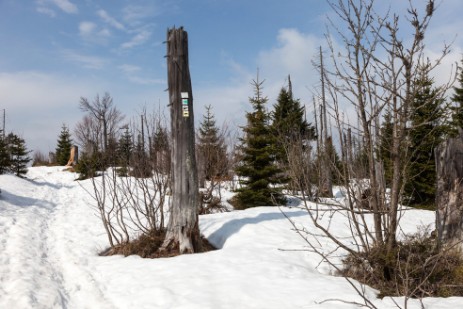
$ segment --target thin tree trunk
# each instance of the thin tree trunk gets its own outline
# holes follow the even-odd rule
[[[437,188],[436,197],[437,210],[436,217],[436,225],[439,242],[448,242],[455,243],[463,241],[463,131],[460,130],[458,137],[449,139],[438,147],[436,151]]]
[[[170,102],[172,145],[172,191],[171,208],[166,237],[162,249],[178,249],[180,254],[200,251],[200,236],[198,224],[198,212],[200,205],[196,162],[195,155],[195,136],[193,110],[193,99],[188,60],[188,41],[187,32],[180,28],[168,29],[167,36],[167,51],[168,85]]]
[[[328,153],[328,126],[326,105],[325,84],[325,74],[323,60],[322,50],[320,45],[320,70],[321,76],[322,98],[322,108],[320,117],[322,133],[323,144],[323,154],[322,156],[323,160],[323,164],[321,172],[321,190],[322,196],[327,197],[333,197],[332,188],[332,178],[331,165],[335,163],[330,161]]]

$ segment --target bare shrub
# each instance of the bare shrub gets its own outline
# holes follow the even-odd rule
[[[50,165],[49,159],[41,152],[39,151],[34,151],[33,160],[32,166],[46,166]]]
[[[206,184],[206,188],[201,190],[200,191],[201,207],[198,214],[207,214],[230,211],[223,203],[221,191],[224,180],[220,179],[213,179]]]
[[[162,126],[161,116],[154,114],[149,116],[145,113],[139,126],[143,132],[137,142],[135,150],[128,154],[124,152],[124,167],[118,165],[120,161],[114,151],[113,156],[105,160],[110,167],[98,174],[91,173],[92,192],[89,192],[95,201],[97,210],[101,219],[107,235],[110,247],[104,254],[130,253],[146,256],[157,243],[155,239],[165,231],[165,206],[169,203],[170,184],[170,165],[161,164],[165,158],[158,155],[159,149],[151,149],[151,143],[145,140],[151,140],[152,135]],[[87,169],[91,171],[97,170],[99,159],[94,157],[94,161],[89,161]],[[144,245],[148,239],[154,240],[150,246]],[[136,125],[132,130],[132,136],[137,132]],[[125,173],[121,172],[121,168],[126,169]],[[135,248],[139,248],[140,252],[136,253]],[[145,145],[149,145],[148,152]],[[166,158],[168,153],[163,152]]]
[[[349,255],[344,261],[345,267],[341,270],[340,275],[351,277],[361,282],[380,290],[379,297],[390,296],[399,296],[406,295],[413,298],[434,297],[463,296],[463,259],[460,252],[453,247],[442,250],[438,247],[437,240],[426,232],[420,232],[409,236],[398,244],[394,251],[389,255],[385,255],[386,249],[374,247],[368,252],[362,252],[359,256]]]
[[[454,267],[460,268],[460,262],[454,259],[455,255],[437,247],[435,242],[422,237],[410,236],[403,241],[399,239],[399,222],[405,210],[401,205],[404,200],[404,187],[407,181],[407,169],[413,150],[409,148],[410,117],[412,103],[420,89],[414,85],[414,81],[436,68],[449,49],[445,46],[439,58],[433,64],[425,57],[424,42],[425,34],[434,11],[434,1],[428,0],[426,10],[420,13],[410,1],[406,21],[399,30],[399,15],[386,13],[383,17],[374,11],[374,0],[327,0],[338,18],[348,26],[343,28],[331,20],[335,33],[327,35],[331,62],[330,68],[326,69],[320,66],[321,74],[325,74],[330,110],[329,115],[334,124],[341,151],[341,164],[337,166],[334,162],[326,163],[322,168],[333,170],[338,173],[344,193],[342,199],[315,199],[316,203],[312,203],[312,193],[306,186],[308,174],[300,176],[299,159],[292,149],[303,146],[287,145],[287,156],[293,157],[292,174],[298,181],[304,206],[318,232],[304,230],[294,225],[296,230],[313,250],[341,274],[351,275],[364,284],[383,284],[386,295],[404,295],[404,308],[410,297],[429,296],[435,284],[434,278]],[[385,110],[391,111],[392,134],[389,146],[391,179],[388,189],[384,180],[384,164],[378,154],[380,147],[380,120]],[[320,249],[313,236],[321,233],[337,247],[334,251],[347,254],[346,267],[352,266],[349,271],[335,262],[330,254]],[[340,237],[333,232],[330,218],[337,215],[344,216],[347,220],[350,237]],[[374,304],[369,300],[363,287],[355,284],[351,279],[346,278],[364,301],[363,306],[375,308]],[[354,126],[347,118],[344,110],[345,106],[354,107],[357,118]],[[451,84],[439,86],[436,99],[440,99]],[[409,30],[413,37],[404,39],[399,36]],[[344,43],[343,50],[338,48],[334,38]],[[422,272],[418,273],[417,264],[422,266]],[[450,267],[445,269],[447,263]]]

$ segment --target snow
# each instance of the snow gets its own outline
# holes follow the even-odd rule
[[[61,167],[30,167],[26,180],[9,175],[0,175],[0,300],[0,308],[280,308],[359,308],[350,302],[362,300],[344,278],[333,276],[331,267],[322,261],[319,256],[307,249],[307,244],[297,234],[283,212],[298,226],[312,228],[307,212],[299,207],[261,207],[240,211],[200,216],[200,230],[219,250],[206,253],[151,260],[133,256],[99,257],[98,253],[107,247],[106,235],[93,206],[93,200],[85,191],[91,187],[90,181],[75,181],[76,175],[66,171]],[[406,212],[402,220],[406,232],[412,232],[418,225],[434,223],[434,213],[425,211],[411,210]],[[425,308],[463,308],[463,297],[424,299]],[[331,230],[342,237],[347,237],[345,217],[330,214]],[[371,301],[380,308],[397,308],[391,298],[377,299],[375,290],[367,287],[366,292]],[[333,247],[325,238],[319,237],[320,248],[329,252]],[[408,308],[422,308],[418,301],[410,300]],[[394,299],[403,306],[403,297]]]

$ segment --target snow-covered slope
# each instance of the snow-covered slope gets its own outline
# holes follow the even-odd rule
[[[346,280],[329,274],[330,268],[315,254],[305,250],[307,245],[294,231],[282,211],[299,225],[311,229],[307,212],[298,208],[259,207],[243,211],[200,216],[200,226],[202,233],[221,250],[206,253],[153,260],[142,259],[136,256],[99,257],[97,253],[106,247],[106,236],[93,207],[92,199],[84,190],[91,187],[88,181],[76,182],[74,174],[63,171],[63,167],[31,167],[26,180],[7,175],[0,175],[0,187],[2,191],[0,198],[0,308],[279,308],[358,308],[348,301],[361,301]],[[427,308],[463,308],[463,298],[427,299],[423,302]],[[412,211],[403,218],[408,228],[421,223],[433,223],[433,214],[425,211]],[[379,308],[396,308],[391,299],[378,300],[374,290],[368,288],[367,293]],[[334,218],[333,227],[342,236],[346,227],[341,218]],[[330,250],[328,241],[320,238],[320,246]],[[413,300],[408,308],[421,308],[419,302]]]

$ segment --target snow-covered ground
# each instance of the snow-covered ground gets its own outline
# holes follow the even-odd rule
[[[359,308],[349,302],[362,300],[344,278],[332,276],[330,267],[322,262],[320,257],[306,249],[306,244],[295,232],[281,210],[298,225],[311,229],[310,220],[306,211],[297,207],[290,208],[262,207],[242,211],[200,216],[200,230],[219,250],[207,253],[152,260],[131,256],[98,257],[98,253],[108,246],[106,236],[93,207],[92,198],[84,191],[91,186],[89,181],[74,182],[75,174],[63,171],[64,167],[31,167],[26,180],[7,175],[0,176],[0,308],[234,308]],[[413,210],[407,212],[402,221],[404,227],[411,229],[420,224],[432,224],[435,216],[430,212]],[[425,308],[463,308],[463,298],[424,299]],[[378,308],[397,308],[391,299],[376,299],[376,291],[367,288],[367,294]],[[343,216],[334,216],[331,228],[339,235],[347,234]],[[331,244],[320,236],[320,247],[329,251]],[[421,308],[421,304],[415,300],[409,302],[409,308]],[[400,305],[404,299],[395,298]]]

